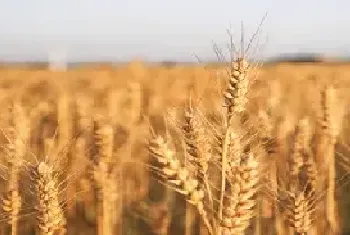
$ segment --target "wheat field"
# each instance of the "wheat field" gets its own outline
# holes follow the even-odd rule
[[[133,61],[121,66],[83,66],[61,71],[38,68],[9,66],[0,68],[0,78],[1,206],[1,218],[0,234],[23,235],[27,234],[50,235],[58,234],[87,235],[151,234],[168,235],[176,234],[193,235],[234,235],[347,234],[350,230],[348,223],[350,211],[348,177],[350,170],[350,128],[348,108],[350,95],[350,65],[337,63],[290,63],[266,64],[257,67],[239,59],[229,65],[190,65],[162,66]]]

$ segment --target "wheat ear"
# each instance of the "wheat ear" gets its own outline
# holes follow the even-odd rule
[[[113,222],[117,219],[113,214],[117,199],[118,195],[116,176],[115,173],[116,167],[113,161],[114,135],[114,131],[112,125],[107,123],[103,123],[102,120],[96,120],[96,126],[95,139],[98,150],[94,165],[93,177],[97,191],[97,196],[98,204],[97,208],[98,230],[98,234],[109,235],[114,234],[114,229]]]
[[[258,162],[252,153],[246,153],[248,154],[243,154],[231,166],[229,181],[230,187],[225,199],[226,205],[223,211],[223,217],[222,224],[223,228],[222,233],[232,235],[243,235],[245,230],[249,227],[250,221],[254,214],[254,207],[256,204],[255,196],[257,189],[257,185],[259,181]]]
[[[56,231],[60,231],[64,230],[65,222],[66,224],[64,213],[61,204],[59,200],[59,191],[58,186],[59,184],[57,174],[53,173],[53,168],[45,162],[39,162],[35,167],[33,171],[33,175],[35,180],[34,184],[36,193],[36,200],[37,198],[36,207],[38,224],[40,231],[42,235],[53,235]]]
[[[196,112],[191,106],[185,112],[185,122],[183,126],[184,137],[186,145],[186,150],[189,156],[189,162],[193,165],[195,170],[194,174],[200,183],[200,187],[207,192],[213,210],[213,199],[211,194],[211,190],[209,186],[208,171],[210,156],[211,147],[209,141],[207,140],[205,131],[198,114]]]
[[[198,180],[194,178],[190,175],[190,171],[181,165],[180,161],[175,157],[175,153],[165,141],[162,137],[158,136],[157,138],[151,139],[149,146],[150,152],[157,161],[161,166],[162,173],[166,178],[167,182],[175,186],[177,191],[182,194],[186,196],[186,200],[190,203],[194,205],[197,209],[203,220],[210,234],[213,234],[213,230],[204,207],[204,191],[200,187]]]
[[[294,144],[290,158],[290,178],[291,176],[289,190],[292,192],[298,189],[299,185],[299,178],[300,172],[301,170],[304,165],[304,159],[303,152],[309,151],[310,136],[311,134],[310,133],[308,119],[301,119],[299,122],[297,127],[296,127]]]
[[[7,145],[8,157],[9,174],[8,189],[7,194],[3,200],[3,211],[7,214],[8,222],[11,226],[11,235],[17,235],[18,225],[18,220],[21,207],[22,203],[22,199],[19,190],[19,173],[22,162],[25,155],[26,149],[26,144],[29,138],[29,122],[27,118],[24,113],[22,105],[18,102],[14,100],[12,107],[12,127],[10,131],[9,142]]]
[[[339,133],[337,125],[335,106],[336,98],[336,91],[334,87],[328,84],[321,92],[321,106],[322,116],[319,123],[320,135],[320,142],[318,147],[317,158],[318,162],[320,166],[326,162],[328,167],[325,173],[326,177],[327,192],[326,199],[326,216],[328,224],[329,229],[331,234],[337,234],[339,228],[336,219],[336,212],[335,189],[335,155],[334,157],[336,139]]]
[[[248,100],[246,96],[248,92],[249,83],[249,79],[247,75],[248,70],[249,66],[248,62],[243,58],[239,58],[233,62],[231,69],[231,76],[229,80],[227,89],[224,95],[225,100],[225,104],[228,110],[228,116],[231,117],[235,113],[239,113],[245,110],[245,106]]]
[[[225,105],[227,109],[226,116],[226,123],[224,128],[225,132],[224,137],[222,142],[221,159],[221,165],[222,169],[226,169],[228,162],[227,156],[228,154],[228,149],[230,142],[230,138],[232,130],[232,126],[231,124],[233,115],[236,113],[240,113],[245,110],[245,105],[247,102],[246,94],[248,93],[249,80],[247,76],[249,65],[244,58],[239,58],[233,62],[231,69],[232,69],[231,74],[226,92],[224,93]],[[221,170],[221,189],[220,193],[219,206],[218,217],[220,221],[223,219],[223,211],[224,197],[226,185],[226,170]]]
[[[313,227],[313,223],[315,215],[316,203],[315,192],[316,194],[316,183],[317,171],[310,145],[311,139],[311,133],[309,120],[306,118],[300,120],[296,129],[294,144],[291,156],[290,176],[289,189],[287,192],[287,200],[286,204],[287,212],[287,221],[290,227],[298,234],[308,234]]]
[[[315,202],[314,195],[303,191],[298,191],[294,192],[289,192],[289,201],[291,202],[286,205],[288,209],[288,220],[289,224],[294,230],[297,234],[301,235],[305,235],[309,232],[312,227],[313,222],[314,218],[315,208]]]
[[[199,181],[200,187],[203,191],[206,191],[210,205],[211,210],[214,210],[214,205],[213,198],[211,190],[209,183],[209,174],[208,170],[209,164],[208,165],[211,155],[211,146],[209,141],[207,137],[207,133],[198,113],[198,110],[195,110],[191,105],[185,109],[184,119],[184,123],[182,127],[185,142],[186,146],[186,150],[188,157],[189,167],[193,167],[193,174],[195,178]],[[186,234],[190,234],[193,221],[193,215],[192,208],[186,208]]]

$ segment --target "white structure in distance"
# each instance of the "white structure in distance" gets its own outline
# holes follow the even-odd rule
[[[67,55],[67,51],[63,49],[57,49],[59,50],[54,50],[48,53],[48,65],[50,70],[55,71],[66,71],[68,66]]]

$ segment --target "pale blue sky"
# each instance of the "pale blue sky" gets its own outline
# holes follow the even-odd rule
[[[194,60],[193,53],[197,54],[204,59],[214,56],[211,45],[213,39],[222,45],[229,40],[225,30],[231,26],[239,39],[240,21],[244,21],[247,37],[255,30],[262,17],[268,12],[268,16],[262,28],[263,32],[261,39],[263,44],[268,35],[268,40],[261,52],[263,57],[267,57],[280,53],[312,51],[323,52],[332,55],[342,55],[350,53],[350,0],[294,0],[290,1],[276,0],[180,0],[173,1],[159,0],[10,0],[0,0],[0,60],[7,59],[41,59],[46,58],[47,52],[54,49],[67,51],[69,60],[89,59],[126,60],[137,58],[152,60],[174,59],[181,60]]]

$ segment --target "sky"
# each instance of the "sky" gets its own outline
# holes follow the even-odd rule
[[[139,59],[152,61],[169,60],[181,60],[192,61],[196,60],[194,54],[204,60],[216,57],[212,47],[213,42],[217,43],[225,51],[229,40],[227,29],[231,31],[239,46],[241,21],[243,21],[246,41],[254,33],[265,14],[267,15],[260,32],[259,41],[252,44],[259,46],[257,51],[253,46],[251,52],[253,56],[264,58],[286,53],[309,52],[317,52],[332,56],[342,56],[350,54],[350,0],[294,0],[290,1],[276,0],[180,0],[173,1],[168,0],[61,0],[57,1],[49,0],[0,0],[0,60],[46,60],[49,55],[66,56],[66,60],[73,61],[85,60],[89,61],[98,60],[125,61]]]

